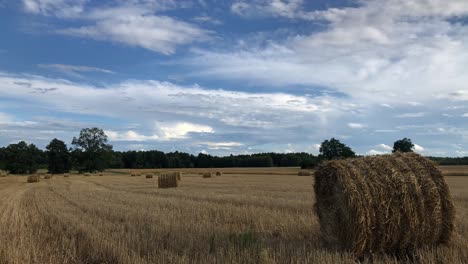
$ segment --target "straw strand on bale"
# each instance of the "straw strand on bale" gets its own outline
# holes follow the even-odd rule
[[[316,201],[315,209],[319,219],[322,239],[326,247],[349,251],[358,257],[378,252],[395,253],[407,253],[417,248],[445,243],[449,240],[452,232],[455,213],[448,187],[443,178],[441,173],[432,162],[415,153],[397,153],[395,154],[327,162],[319,167],[315,174],[315,188]]]

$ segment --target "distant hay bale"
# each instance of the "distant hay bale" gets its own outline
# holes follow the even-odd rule
[[[64,174],[63,177],[69,177],[69,174]]]
[[[218,171],[216,172],[216,176],[221,176],[222,174],[222,172]]]
[[[203,178],[211,178],[212,176],[211,172],[207,172],[203,173]]]
[[[299,173],[298,171],[298,176],[311,176],[311,173],[308,171],[300,171]]]
[[[31,175],[27,177],[27,182],[30,183],[40,182],[40,175]]]
[[[0,170],[0,177],[7,177],[8,176],[8,172]]]
[[[320,166],[315,175],[315,192],[316,200],[315,209],[319,219],[322,240],[326,246],[335,249],[349,251],[358,257],[363,257],[371,253],[382,253],[403,254],[408,253],[417,248],[435,245],[448,242],[452,234],[455,212],[448,187],[441,173],[431,161],[415,153],[395,153],[397,154],[335,161],[331,161]]]
[[[104,176],[104,174],[103,173],[99,173],[99,176]]]
[[[88,176],[87,177],[92,175],[89,173],[85,173],[84,176]]]
[[[44,177],[44,179],[52,179],[53,176],[50,174],[46,174]]]
[[[153,175],[151,174],[146,174],[146,178],[153,178]]]
[[[178,182],[177,175],[174,173],[169,173],[165,174],[162,174],[158,176],[158,187],[161,188],[171,188],[178,187]]]

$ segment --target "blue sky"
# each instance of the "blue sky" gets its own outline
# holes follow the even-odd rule
[[[44,147],[54,136],[69,143],[81,128],[96,126],[104,129],[115,149],[120,150],[156,149],[166,151],[204,152],[217,155],[265,152],[288,152],[305,151],[317,154],[319,142],[335,136],[361,154],[379,154],[389,152],[395,140],[409,136],[417,145],[416,150],[426,155],[445,156],[468,156],[468,2],[464,0],[341,0],[327,1],[283,0],[221,1],[122,0],[106,1],[78,0],[34,0],[12,1],[0,0],[0,146],[24,140]]]

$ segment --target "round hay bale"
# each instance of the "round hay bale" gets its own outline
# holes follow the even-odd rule
[[[222,172],[218,171],[216,172],[216,176],[221,176],[222,174]]]
[[[29,183],[33,183],[40,182],[40,176],[38,175],[29,175],[27,178],[27,182]]]
[[[175,173],[167,173],[165,174],[160,174],[158,177],[158,188],[173,188],[178,187],[178,183],[177,176]]]
[[[205,172],[204,174],[203,172],[203,178],[211,178],[212,176],[213,175],[209,172]]]
[[[69,174],[64,174],[63,177],[69,177]]]
[[[44,179],[52,179],[53,176],[49,174],[46,174],[44,177]]]
[[[153,178],[153,175],[151,174],[146,174],[146,178]]]
[[[316,203],[314,207],[319,219],[320,224],[321,238],[325,246],[333,249],[349,251],[357,257],[362,257],[372,253],[383,253],[402,254],[409,253],[415,249],[427,246],[432,246],[447,242],[452,234],[455,212],[448,187],[441,173],[431,161],[415,153],[397,153],[392,155],[386,155],[344,160],[331,161],[321,165],[315,173],[315,188]]]
[[[311,176],[311,173],[308,171],[300,171],[299,173],[298,171],[298,176]]]
[[[84,176],[88,177],[92,175],[90,173],[86,173],[85,172]]]

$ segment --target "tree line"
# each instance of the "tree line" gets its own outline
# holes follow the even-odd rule
[[[232,155],[220,157],[202,153],[195,155],[178,151],[167,153],[158,150],[142,151],[114,151],[112,145],[108,144],[108,139],[103,130],[98,128],[86,128],[81,130],[79,136],[73,138],[69,149],[65,142],[55,138],[47,145],[45,151],[38,148],[33,144],[28,144],[23,141],[0,148],[0,169],[8,171],[13,174],[28,174],[35,173],[39,168],[48,169],[49,173],[56,174],[66,173],[73,169],[82,172],[95,172],[110,168],[125,168],[136,169],[159,168],[175,168],[254,167],[292,167],[313,168],[323,161],[328,160],[355,157],[355,152],[349,147],[334,138],[322,142],[317,156],[306,152],[294,153],[261,153],[246,155]],[[414,150],[414,145],[409,138],[395,141],[393,151],[399,151],[406,152]],[[468,157],[464,158],[432,158],[441,164],[454,165],[468,165]]]

